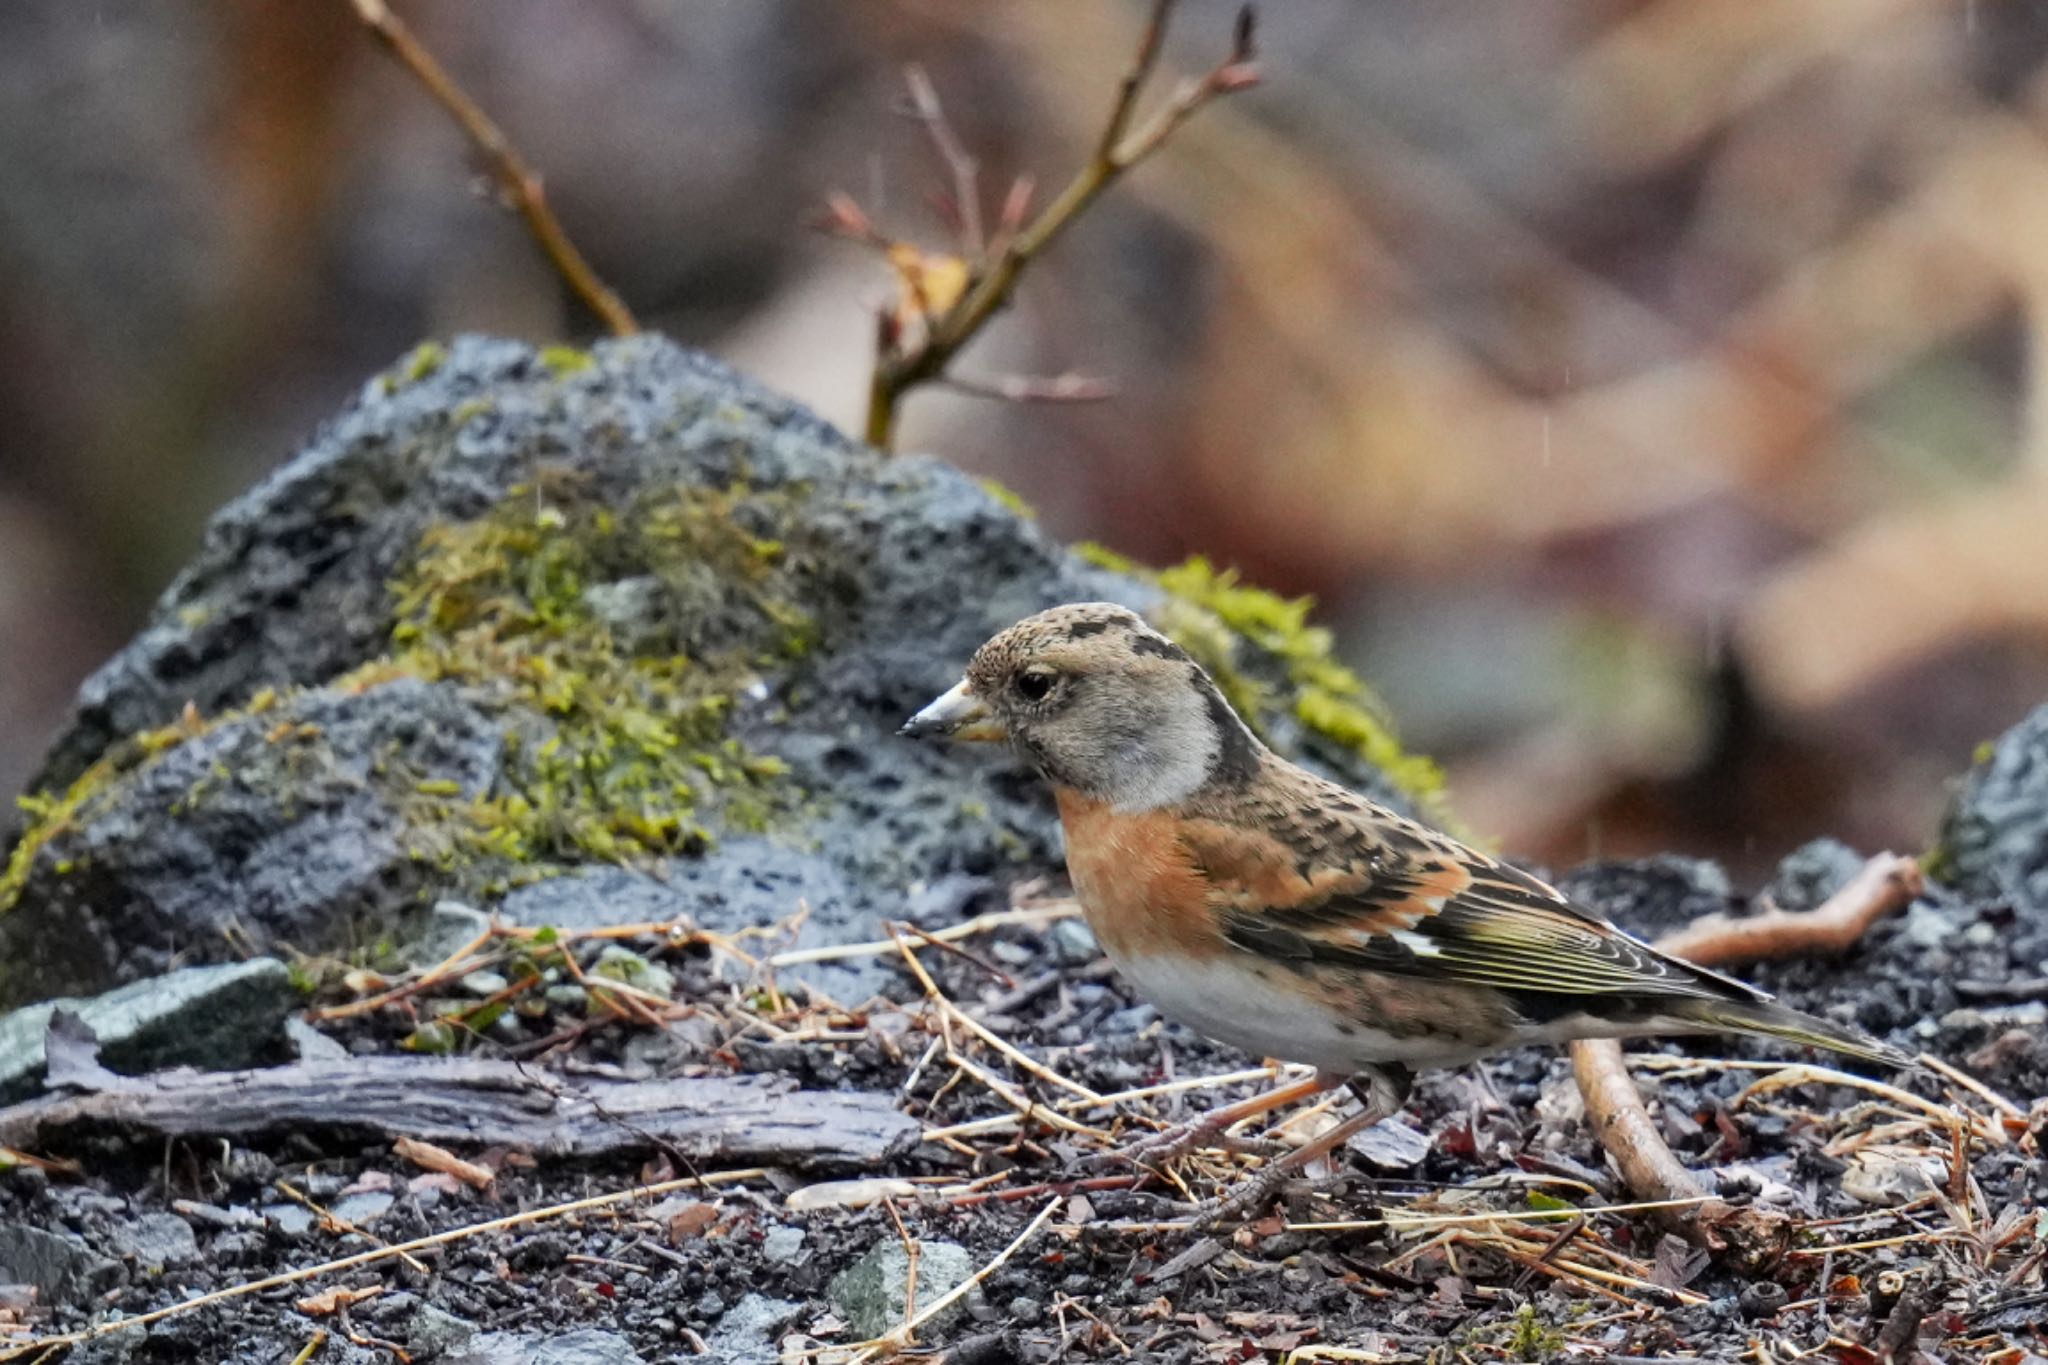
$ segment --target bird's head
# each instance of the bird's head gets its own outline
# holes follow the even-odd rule
[[[1007,741],[1055,784],[1130,811],[1176,805],[1209,784],[1245,782],[1257,768],[1261,747],[1197,663],[1135,613],[1110,603],[1083,603],[1054,608],[1018,622],[980,646],[959,683],[911,718],[901,732],[910,736],[941,736],[962,741]]]

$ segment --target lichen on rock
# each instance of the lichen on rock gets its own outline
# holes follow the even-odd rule
[[[1205,658],[1276,746],[1403,805],[1432,801],[1434,771],[1405,758],[1302,604],[1264,595],[1196,562],[1156,574],[1106,567],[1052,542],[1008,500],[938,461],[883,458],[718,364],[652,337],[568,353],[476,338],[423,346],[378,378],[296,458],[221,512],[141,635],[92,678],[44,766],[0,890],[0,1006],[279,944],[324,952],[387,940],[445,895],[492,903],[530,921],[584,922],[626,903],[727,931],[809,910],[800,942],[873,937],[883,916],[944,920],[1000,899],[1014,878],[1055,870],[1059,843],[1048,794],[1012,760],[896,743],[901,718],[950,683],[980,640],[1025,614],[1062,601],[1107,597],[1149,612]],[[871,989],[873,965],[820,968],[834,993]]]

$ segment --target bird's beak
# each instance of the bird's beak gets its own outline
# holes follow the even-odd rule
[[[960,742],[991,742],[1007,739],[1007,732],[982,700],[971,691],[964,679],[910,718],[899,730],[900,735],[915,738],[938,736]]]

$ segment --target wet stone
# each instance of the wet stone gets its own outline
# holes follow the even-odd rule
[[[706,1339],[710,1359],[731,1362],[735,1365],[771,1365],[780,1358],[778,1338],[802,1309],[802,1304],[750,1292],[721,1317],[716,1328]]]
[[[166,1267],[190,1263],[199,1257],[199,1249],[192,1228],[183,1218],[168,1213],[146,1213],[130,1221],[115,1225],[110,1237],[109,1248],[135,1264],[144,1273],[154,1273]]]
[[[863,1339],[879,1336],[905,1320],[909,1263],[907,1250],[898,1240],[878,1244],[858,1261],[833,1278],[827,1292],[834,1306]],[[932,1303],[971,1275],[975,1267],[969,1251],[955,1243],[920,1242],[917,1272],[917,1302],[921,1308]],[[964,1298],[928,1322],[936,1331],[965,1312]]]

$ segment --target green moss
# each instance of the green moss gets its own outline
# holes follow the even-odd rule
[[[538,354],[541,364],[558,378],[565,378],[594,368],[595,360],[588,352],[565,345],[551,345],[541,349]]]
[[[405,811],[409,855],[442,875],[427,878],[433,893],[493,894],[567,863],[640,861],[700,851],[710,843],[709,824],[753,832],[772,828],[801,800],[780,760],[749,752],[726,732],[733,697],[765,672],[811,649],[815,624],[795,603],[806,556],[762,529],[785,524],[792,492],[661,488],[621,513],[544,479],[473,520],[432,527],[392,587],[393,623],[387,652],[328,685],[363,690],[402,678],[457,682],[503,707],[507,738],[497,780],[488,791],[466,789],[444,772],[421,771],[394,751],[373,764],[373,777]],[[66,833],[89,819],[92,801],[156,755],[212,728],[286,706],[296,693],[264,689],[243,705],[202,722],[196,715],[117,744],[64,792],[23,798],[30,824],[0,873],[0,913],[16,903],[36,866]],[[180,819],[208,801],[221,772],[195,780],[170,815]],[[318,729],[283,720],[267,736],[278,746],[295,747],[318,740]]]
[[[427,341],[421,343],[378,381],[383,392],[387,395],[428,378],[442,367],[448,359],[447,349],[439,342]]]
[[[1291,698],[1285,702],[1300,725],[1334,746],[1355,753],[1384,773],[1425,812],[1442,820],[1448,813],[1441,772],[1431,759],[1405,752],[1380,701],[1357,675],[1336,660],[1329,630],[1309,624],[1312,598],[1288,599],[1242,583],[1234,571],[1218,570],[1200,556],[1154,574],[1155,582],[1170,595],[1159,611],[1159,625],[1208,669],[1235,708],[1256,728],[1264,729],[1280,701],[1236,664],[1236,640],[1239,636],[1279,659],[1286,670]]]
[[[1020,494],[1006,485],[992,478],[983,477],[976,480],[983,490],[1016,516],[1028,520],[1033,520],[1037,517],[1036,509]]]
[[[1085,541],[1072,545],[1073,552],[1087,562],[1099,568],[1138,577],[1146,576],[1148,571],[1135,561],[1097,542]]]
[[[62,793],[38,793],[17,797],[18,806],[28,818],[28,825],[9,855],[5,869],[0,871],[0,914],[11,910],[20,898],[37,859],[53,841],[76,826],[86,816],[89,806],[124,775],[208,728],[194,713],[190,711],[175,724],[136,734],[116,744],[86,770]],[[71,859],[58,859],[57,868],[60,875],[70,875],[77,867]]]
[[[1526,1362],[1539,1362],[1554,1359],[1562,1353],[1566,1345],[1566,1335],[1562,1330],[1547,1323],[1538,1315],[1533,1305],[1525,1303],[1519,1307],[1509,1329],[1506,1348],[1514,1360]]]
[[[499,507],[477,520],[432,528],[411,568],[393,585],[396,609],[389,666],[408,675],[470,683],[544,719],[546,724],[508,732],[499,786],[489,793],[463,793],[429,777],[410,784],[413,856],[454,871],[495,864],[507,873],[521,865],[630,860],[701,851],[711,840],[704,817],[714,805],[722,823],[745,830],[765,829],[792,799],[781,762],[749,753],[725,733],[732,697],[762,671],[808,650],[816,631],[789,596],[787,546],[745,529],[746,522],[774,521],[773,508],[745,490],[668,490],[620,515],[569,490],[518,489]],[[695,652],[690,640],[701,618],[732,618],[755,647]]]

